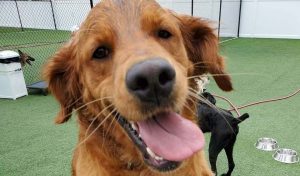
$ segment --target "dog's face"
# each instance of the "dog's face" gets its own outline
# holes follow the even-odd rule
[[[192,117],[183,115],[194,108],[187,107],[188,101],[194,98],[189,97],[196,85],[191,77],[209,72],[213,74],[221,74],[214,77],[221,90],[229,91],[232,89],[230,78],[225,75],[223,60],[218,54],[218,42],[212,30],[207,23],[201,20],[187,16],[180,16],[162,8],[153,0],[103,0],[92,10],[85,21],[67,44],[48,63],[45,70],[45,76],[48,81],[50,89],[61,104],[61,111],[56,120],[57,123],[65,122],[76,105],[90,102],[99,99],[99,103],[87,106],[89,113],[102,119],[106,116],[98,115],[106,108],[108,112],[102,114],[110,115],[118,120],[123,129],[122,133],[126,132],[132,141],[131,145],[135,146],[141,155],[140,158],[148,165],[160,171],[170,171],[178,168],[181,162],[188,158],[203,147],[203,136],[198,127],[191,122]],[[120,132],[113,131],[111,136]]]

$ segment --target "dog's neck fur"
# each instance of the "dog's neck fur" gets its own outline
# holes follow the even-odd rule
[[[205,163],[197,162],[198,159],[204,156],[203,152],[199,152],[193,157],[184,163],[182,167],[175,172],[169,173],[171,174],[163,173],[163,174],[148,168],[144,163],[140,154],[132,142],[127,136],[120,125],[115,120],[111,125],[111,121],[107,121],[98,127],[101,122],[97,120],[92,123],[88,118],[81,113],[78,114],[79,128],[79,138],[78,145],[74,153],[77,157],[74,157],[72,165],[73,165],[73,175],[77,175],[121,176],[127,175],[134,176],[139,176],[143,175],[152,176],[201,176],[208,176],[212,173],[208,170],[200,170],[203,168],[208,168]],[[79,163],[86,166],[84,167],[74,167]],[[188,166],[195,169],[183,169]],[[74,170],[74,168],[81,169],[79,168],[84,168],[84,170]],[[92,131],[94,133],[90,135]]]
[[[125,152],[128,156],[124,155],[125,156],[121,155],[121,151],[125,149],[125,144],[120,143],[122,138],[126,138],[125,133],[114,133],[117,134],[122,134],[124,135],[116,136],[110,135],[113,131],[117,131],[121,130],[116,121],[111,124],[111,120],[104,123],[99,127],[100,121],[96,120],[92,122],[88,120],[86,120],[87,118],[81,114],[79,114],[79,145],[76,149],[74,155],[77,155],[78,159],[77,160],[73,160],[73,168],[77,168],[75,166],[77,162],[81,162],[81,164],[86,164],[84,171],[76,171],[76,173],[83,173],[83,175],[106,175],[104,176],[117,175],[114,173],[120,173],[120,169],[125,172],[133,172],[134,169],[139,172],[142,170],[140,161],[135,161],[128,157],[132,155],[137,157],[137,153],[133,154],[134,152],[133,147],[126,149],[127,153]],[[80,151],[85,150],[85,153]],[[85,156],[81,155],[82,152]],[[127,173],[122,174],[127,175]],[[109,129],[109,125],[111,128]],[[105,160],[102,159],[105,158]]]

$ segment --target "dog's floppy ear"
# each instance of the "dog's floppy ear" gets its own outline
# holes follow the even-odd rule
[[[212,74],[217,84],[221,89],[225,91],[229,91],[233,90],[231,79],[225,71],[224,60],[218,53],[218,39],[213,30],[210,26],[208,22],[199,18],[183,15],[181,16],[175,16],[178,18],[180,27],[189,59],[194,63],[194,75],[200,75],[208,72]]]
[[[80,86],[78,74],[76,71],[75,55],[73,51],[76,51],[75,46],[76,48],[76,43],[75,39],[71,39],[70,42],[64,45],[48,62],[45,66],[43,72],[44,79],[47,81],[49,90],[55,97],[59,101],[60,105],[60,111],[55,119],[55,124],[60,124],[66,122],[71,116],[72,111],[76,104],[76,103],[80,97]]]

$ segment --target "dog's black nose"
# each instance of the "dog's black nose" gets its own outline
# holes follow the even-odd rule
[[[154,103],[159,105],[160,104],[169,97],[174,85],[176,74],[174,69],[166,60],[159,58],[152,58],[138,63],[132,66],[127,73],[126,78],[126,84],[129,91],[130,92],[144,102]]]

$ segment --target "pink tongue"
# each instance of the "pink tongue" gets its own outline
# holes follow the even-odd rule
[[[143,140],[150,149],[156,154],[162,157],[167,160],[172,161],[182,161],[190,157],[196,152],[200,150],[204,147],[204,136],[202,132],[197,125],[175,113],[164,113],[153,118],[143,121],[136,123],[138,124],[139,132]]]

